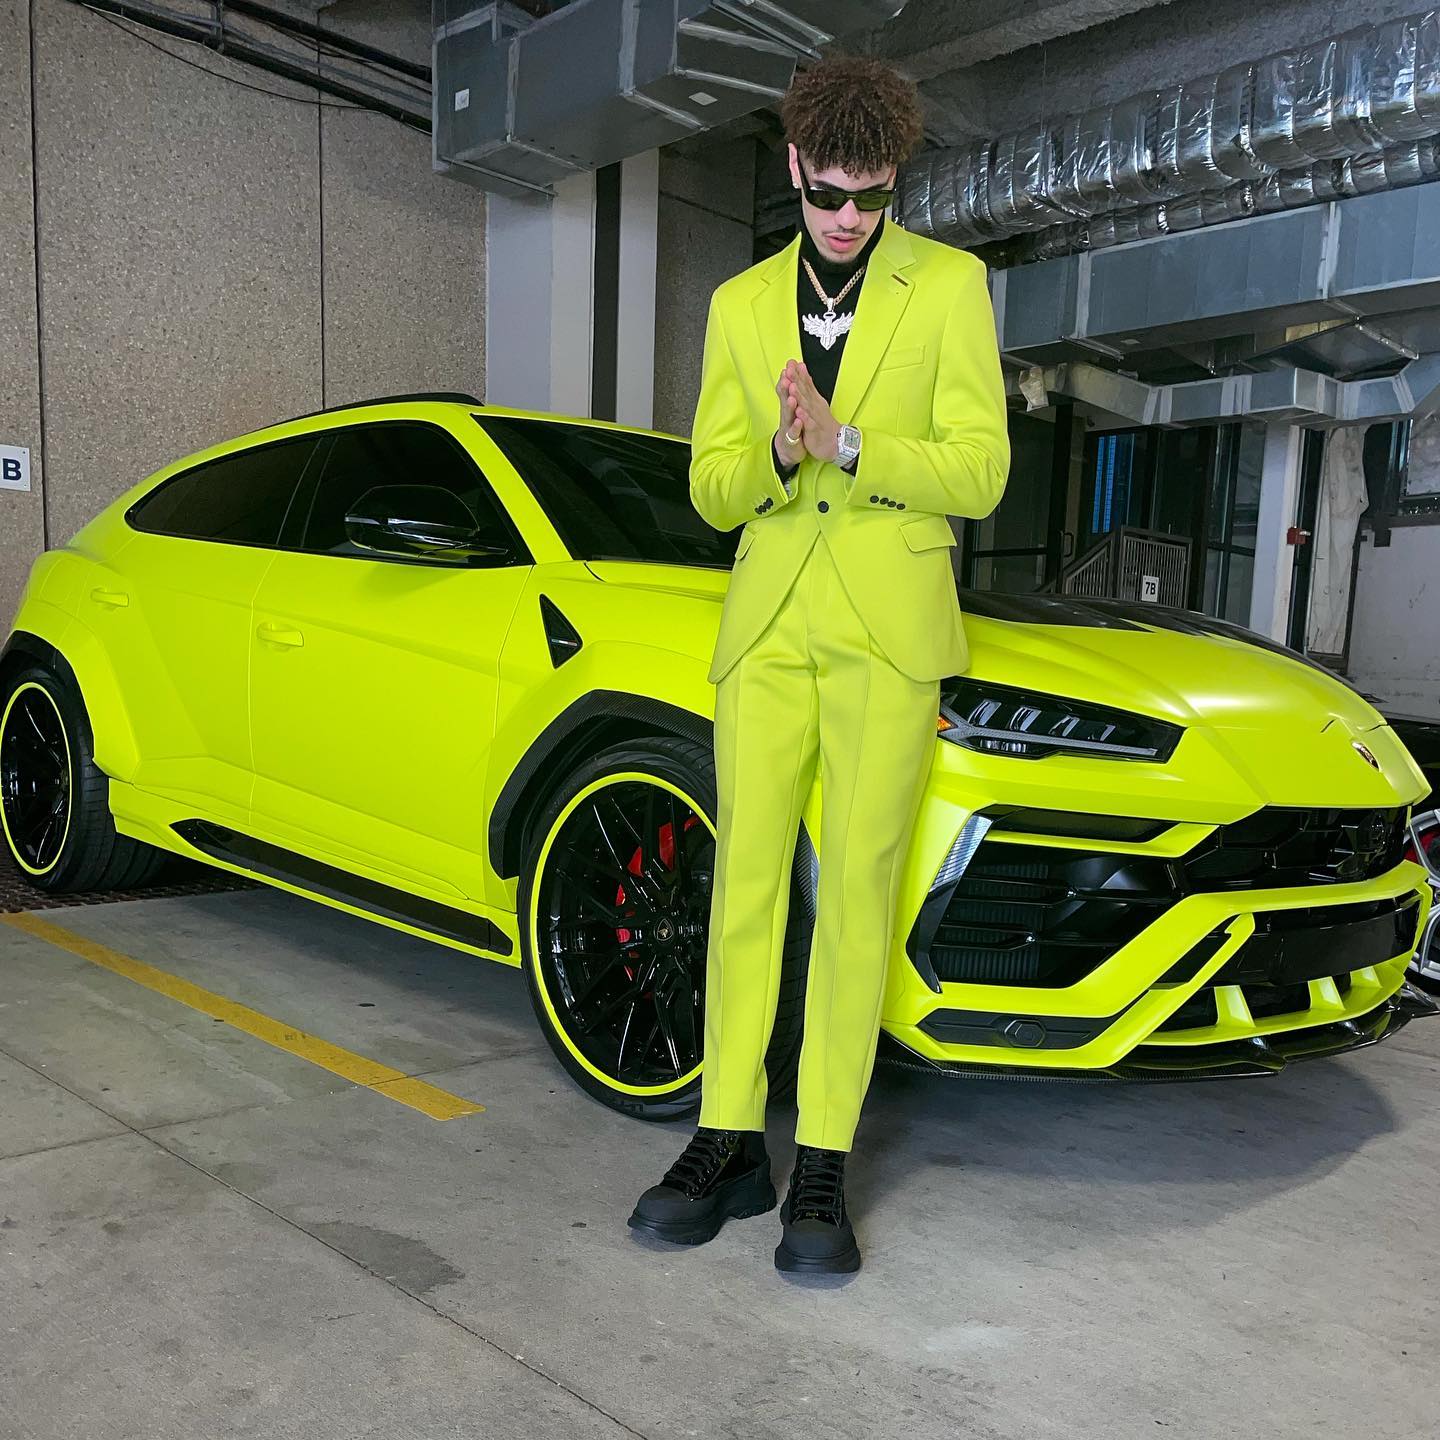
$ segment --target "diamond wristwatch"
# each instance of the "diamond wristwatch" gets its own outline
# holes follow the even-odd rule
[[[846,424],[840,426],[837,445],[838,452],[837,463],[844,465],[850,464],[859,457],[861,445],[861,432],[856,426]]]

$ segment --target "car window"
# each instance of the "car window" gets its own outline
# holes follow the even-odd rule
[[[132,528],[148,533],[242,545],[276,546],[289,505],[319,442],[313,436],[251,448],[196,467],[164,482],[130,507],[125,518]]]
[[[741,530],[715,531],[695,510],[689,491],[690,445],[661,436],[559,422],[484,415],[475,417],[529,486],[573,557],[586,560],[627,560],[731,569]]]
[[[450,435],[435,425],[412,422],[382,422],[337,430],[310,500],[298,547],[305,551],[376,559],[375,552],[352,545],[345,533],[345,518],[363,494],[379,486],[421,485],[441,487],[461,501],[487,542],[512,546],[523,555],[523,548],[481,470]]]

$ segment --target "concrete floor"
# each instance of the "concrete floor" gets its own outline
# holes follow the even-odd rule
[[[426,1437],[1001,1437],[1302,1436],[1428,1437],[1436,1434],[1434,1204],[1440,1165],[1440,1022],[1418,1022],[1390,1044],[1260,1082],[1141,1088],[942,1082],[905,1071],[879,1071],[857,1141],[850,1190],[867,1266],[850,1280],[789,1281],[772,1268],[777,1216],[730,1223],[713,1244],[684,1252],[640,1242],[623,1224],[635,1197],[676,1155],[691,1127],[630,1122],[587,1099],[565,1078],[538,1034],[519,976],[271,891],[127,902],[51,914],[50,921],[487,1106],[483,1113],[438,1123],[29,935],[0,924],[0,1435],[55,1440]],[[775,1106],[770,1132],[778,1185],[788,1171],[793,1111]]]

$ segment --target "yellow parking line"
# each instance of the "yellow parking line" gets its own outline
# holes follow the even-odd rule
[[[483,1112],[485,1107],[413,1078],[400,1071],[340,1047],[42,919],[31,913],[0,915],[0,921],[253,1036],[274,1047],[298,1057],[439,1121]]]

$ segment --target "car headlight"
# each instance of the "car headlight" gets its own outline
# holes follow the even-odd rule
[[[1183,731],[1179,726],[1099,705],[972,680],[949,680],[942,684],[938,731],[940,737],[974,751],[1025,759],[1038,759],[1057,754],[1079,755],[1097,758],[1162,762],[1169,759]]]

